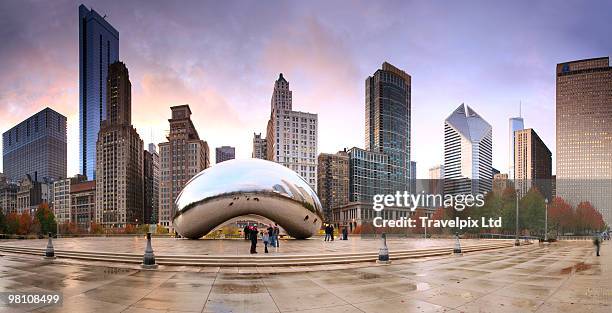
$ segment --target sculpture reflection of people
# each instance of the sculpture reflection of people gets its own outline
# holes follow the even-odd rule
[[[255,254],[257,253],[256,248],[258,236],[258,231],[256,226],[251,226],[249,229],[249,233],[251,244],[250,252],[251,254]]]

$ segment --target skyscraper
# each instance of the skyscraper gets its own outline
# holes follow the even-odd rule
[[[266,159],[267,157],[267,142],[266,138],[262,138],[261,133],[259,134],[254,133],[253,136],[253,147],[252,158]]]
[[[274,89],[271,100],[271,113],[267,128],[266,145],[267,159],[281,164],[291,169],[300,175],[316,190],[317,178],[317,131],[318,119],[316,114],[294,111],[292,107],[292,92],[289,87],[289,82],[285,79],[281,73],[275,82]]]
[[[160,158],[158,153],[157,153],[155,144],[150,143],[148,149],[144,151],[144,171],[144,222],[148,224],[155,224],[158,222],[159,200],[159,190],[160,168]]]
[[[119,34],[116,29],[94,10],[90,10],[83,5],[79,5],[79,12],[79,107],[79,172],[91,179],[95,179],[96,157],[96,144],[101,123],[106,117],[106,101],[107,93],[106,89],[107,83],[108,69],[111,64],[119,60]]]
[[[4,173],[9,181],[16,182],[20,180],[26,175],[30,175],[31,179],[40,182],[58,180],[67,176],[67,121],[66,117],[49,108],[45,108],[7,131],[3,133],[3,163]]]
[[[215,158],[216,163],[220,163],[221,162],[233,159],[235,159],[235,148],[230,146],[222,146],[216,148],[216,160]]]
[[[96,146],[97,155],[96,160],[96,199],[95,204],[96,210],[95,217],[97,222],[105,227],[124,227],[128,224],[142,224],[144,219],[143,206],[143,142],[131,123],[131,84],[128,70],[123,62],[115,62],[109,66],[107,85],[106,119],[102,122]]]
[[[335,154],[320,153],[318,157],[317,192],[323,208],[326,221],[330,221],[332,217],[332,209],[338,207],[348,204],[349,200],[349,156],[345,149]]]
[[[445,120],[444,127],[444,188],[446,194],[488,193],[492,189],[492,127],[469,106],[462,104]]]
[[[384,61],[381,69],[377,70],[372,76],[366,79],[365,105],[366,125],[365,133],[366,143],[366,150],[382,153],[388,155],[391,175],[391,190],[398,191],[410,191],[410,165],[411,125],[411,77],[405,72]]]
[[[541,194],[552,201],[551,181],[552,175],[552,153],[533,129],[529,128],[527,129],[519,130],[515,132],[515,163],[515,176],[514,181],[520,193],[525,194],[531,187],[536,187]]]
[[[516,131],[524,129],[524,121],[522,117],[513,117],[509,119],[509,162],[508,175],[510,179],[514,179],[515,161],[515,133]]]
[[[160,185],[159,222],[162,226],[170,227],[175,213],[175,202],[176,198],[190,178],[210,166],[209,155],[209,148],[206,141],[201,140],[190,117],[192,113],[188,105],[172,106],[171,108],[172,114],[169,120],[170,126],[170,130],[166,138],[168,141],[159,144],[160,154]]]
[[[575,205],[582,201],[590,201],[602,214],[604,220],[608,225],[612,224],[612,160],[612,89],[612,67],[609,66],[609,57],[593,58],[557,64],[556,69],[556,190],[558,196]]]

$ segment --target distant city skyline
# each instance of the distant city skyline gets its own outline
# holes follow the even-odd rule
[[[189,104],[199,133],[213,147],[224,145],[236,146],[238,158],[251,157],[253,133],[265,133],[265,123],[269,117],[270,83],[281,71],[292,84],[294,105],[304,111],[318,114],[319,124],[318,152],[333,153],[346,147],[362,147],[364,140],[364,79],[386,60],[412,75],[412,160],[418,162],[418,178],[427,178],[429,167],[443,163],[443,123],[447,114],[463,102],[473,104],[493,127],[493,166],[505,172],[509,162],[508,119],[516,115],[518,103],[522,102],[526,128],[534,127],[555,158],[555,67],[557,63],[612,55],[612,44],[608,39],[606,12],[612,10],[612,3],[585,5],[581,3],[529,2],[493,3],[478,1],[469,4],[448,2],[430,3],[352,2],[353,10],[346,12],[344,2],[284,3],[266,6],[254,1],[219,3],[195,3],[179,6],[162,2],[139,3],[84,1],[85,6],[96,10],[121,33],[121,57],[128,67],[133,85],[132,120],[145,143],[164,143],[168,125],[167,118],[170,106]],[[68,176],[79,172],[79,40],[76,13],[81,1],[59,1],[54,3],[0,2],[0,16],[4,30],[2,40],[13,43],[0,48],[0,65],[5,70],[0,77],[0,108],[2,112],[1,133],[47,106],[68,117]],[[164,23],[157,12],[164,12]]]

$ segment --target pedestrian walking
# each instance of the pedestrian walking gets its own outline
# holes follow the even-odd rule
[[[262,240],[264,244],[264,253],[268,253],[268,245],[270,240],[270,236],[267,232],[263,232],[262,230],[261,234],[262,236]]]
[[[329,224],[326,224],[324,230],[325,234],[324,241],[329,241],[330,235],[330,228]]]
[[[257,253],[256,249],[258,233],[256,226],[252,226],[249,230],[250,239],[251,243],[250,253],[252,254],[256,254]]]
[[[600,234],[596,234],[593,239],[593,242],[596,248],[596,256],[600,256],[600,253],[601,239],[599,235]]]
[[[343,241],[344,240],[348,240],[348,231],[346,227],[345,226],[342,230]]]
[[[275,245],[274,231],[274,227],[273,229],[272,225],[269,225],[267,229],[266,230],[268,234],[269,238],[269,243],[271,247],[275,247],[276,243]]]
[[[331,241],[334,241],[334,230],[335,230],[333,225],[331,223],[330,225],[330,233]]]

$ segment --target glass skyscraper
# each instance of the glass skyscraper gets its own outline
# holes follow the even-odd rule
[[[515,179],[515,150],[515,132],[524,129],[524,121],[522,117],[513,117],[509,119],[509,173],[508,177],[511,179]]]
[[[39,182],[56,180],[66,178],[67,168],[67,118],[61,114],[49,108],[45,108],[7,131],[3,135],[3,163],[4,173],[9,181],[16,182],[20,180],[26,175],[30,175],[32,180]]]
[[[117,30],[95,11],[89,9],[83,5],[79,5],[79,59],[80,63],[79,70],[79,170],[81,174],[85,175],[91,180],[95,178],[96,156],[96,143],[101,122],[106,118],[106,84],[109,65],[119,60],[119,34]]]
[[[366,79],[366,143],[366,150],[374,152],[385,153],[388,157],[390,171],[391,191],[410,191],[410,175],[411,113],[411,79],[410,75],[388,63],[384,62],[381,69],[377,70],[374,75]]]

